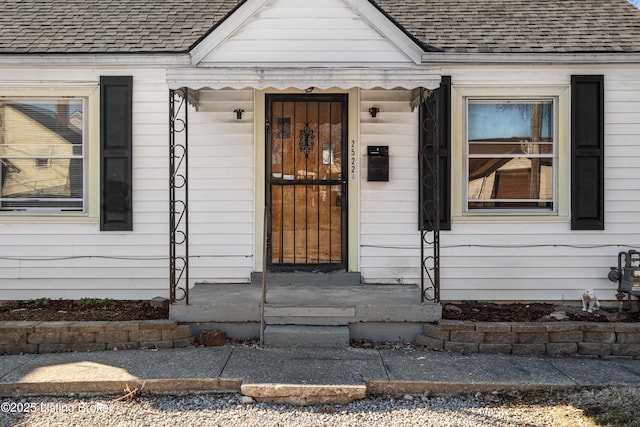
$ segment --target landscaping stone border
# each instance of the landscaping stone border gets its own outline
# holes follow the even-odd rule
[[[640,358],[640,323],[555,322],[478,322],[442,320],[435,324],[424,325],[424,335],[416,336],[416,343],[434,350],[468,353],[493,353],[504,354],[565,356],[576,355],[598,357],[623,357]]]
[[[49,321],[45,322],[33,321],[6,321],[0,322],[0,354],[41,353],[74,352],[152,348],[161,348],[186,347],[192,345],[194,341],[190,325],[181,325],[171,320],[146,320],[144,321]]]

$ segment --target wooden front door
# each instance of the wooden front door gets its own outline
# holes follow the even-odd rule
[[[268,246],[267,261],[272,268],[311,270],[328,270],[346,268],[347,185],[343,171],[346,155],[344,148],[347,137],[347,95],[269,95],[266,102],[267,138],[266,174],[268,213]]]

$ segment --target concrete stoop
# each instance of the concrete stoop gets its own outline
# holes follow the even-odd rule
[[[258,272],[252,275],[253,283],[235,284],[196,284],[189,292],[189,304],[179,303],[171,304],[169,316],[173,321],[191,325],[195,335],[202,330],[222,329],[232,339],[252,339],[261,335],[261,325],[269,325],[265,339],[278,347],[324,347],[321,343],[328,342],[327,347],[347,347],[349,339],[358,340],[389,341],[412,340],[422,333],[422,325],[439,321],[442,313],[441,305],[434,303],[420,304],[420,288],[415,284],[370,284],[360,283],[360,275],[356,273],[271,273],[267,275],[268,282],[264,307],[261,302],[262,288],[256,282],[262,277]],[[279,337],[293,330],[297,331],[290,337]],[[291,328],[293,324],[302,328]]]
[[[348,326],[322,326],[300,325],[266,325],[264,332],[264,342],[265,346],[279,348],[303,347],[306,348],[345,348],[349,347],[349,339],[350,335]]]

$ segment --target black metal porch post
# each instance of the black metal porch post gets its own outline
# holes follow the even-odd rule
[[[169,225],[169,250],[170,302],[183,301],[189,305],[189,232],[188,209],[188,100],[189,92],[187,88],[175,90],[170,90],[169,97],[170,114],[169,121]]]

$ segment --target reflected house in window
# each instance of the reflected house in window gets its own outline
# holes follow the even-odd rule
[[[554,137],[553,100],[539,101],[469,101],[468,112],[468,209],[524,209],[533,208],[550,210],[554,209]]]
[[[0,103],[0,165],[1,169],[0,182],[0,210],[30,210],[34,209],[61,210],[81,210],[83,206],[83,164],[82,101],[78,100],[7,100]]]

